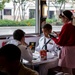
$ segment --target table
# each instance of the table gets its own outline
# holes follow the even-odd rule
[[[46,63],[50,63],[53,64],[53,62],[56,62],[56,65],[55,63],[53,67],[57,67],[58,65],[58,58],[59,60],[58,56],[51,57],[49,58],[48,56],[47,60],[41,60],[40,57],[39,53],[33,53],[33,58],[35,58],[31,61],[33,62],[29,62],[23,59],[23,64],[27,64],[28,65],[33,66],[33,70],[34,69],[34,65],[38,65]],[[48,55],[49,55],[49,54],[48,53]]]

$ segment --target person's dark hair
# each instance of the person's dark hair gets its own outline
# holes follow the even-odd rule
[[[62,14],[59,14],[59,18],[62,18],[63,17]]]
[[[6,58],[8,60],[6,61],[12,62],[13,61],[20,60],[21,54],[21,53],[20,49],[16,46],[12,44],[8,44],[0,48],[0,56],[2,56]]]
[[[19,41],[21,41],[22,37],[26,36],[25,35],[25,32],[23,30],[19,29],[15,30],[13,34],[13,38]]]
[[[66,16],[69,20],[73,20],[72,16],[73,18],[73,14],[70,10],[66,10],[62,12],[63,13],[59,15],[59,19],[60,18],[64,16]]]
[[[52,25],[48,24],[46,24],[41,28],[49,30],[51,29],[52,31]]]

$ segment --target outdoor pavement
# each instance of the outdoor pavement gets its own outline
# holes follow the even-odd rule
[[[15,30],[17,29],[21,29],[25,31],[27,33],[25,34],[30,33],[35,33],[35,26],[23,26],[21,27],[0,27],[0,35],[12,35]],[[53,26],[53,31],[60,31],[61,30],[61,26]]]

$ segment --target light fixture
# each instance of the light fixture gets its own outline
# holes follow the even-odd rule
[[[46,18],[48,15],[47,10],[48,12],[48,7],[45,3],[42,8],[42,16]]]

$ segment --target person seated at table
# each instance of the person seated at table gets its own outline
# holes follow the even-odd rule
[[[21,54],[21,50],[16,46],[12,44],[8,44],[4,46],[0,49],[0,66],[1,66],[4,68],[0,71],[8,73],[10,75],[38,75],[38,73],[36,71],[32,70],[31,69],[26,67],[20,62]]]
[[[18,29],[14,31],[13,36],[14,39],[7,42],[7,44],[13,44],[19,47],[21,51],[21,58],[25,59],[26,60],[31,62],[33,58],[31,48],[30,50],[30,46],[29,48],[28,45],[25,41],[25,32],[20,29]]]
[[[52,32],[52,26],[50,24],[46,24],[42,27],[43,36],[39,39],[39,45],[36,48],[35,50],[37,50],[34,52],[39,51],[40,52],[41,50],[46,50],[50,52],[53,52],[54,54],[56,54],[56,49],[58,49],[56,48],[57,47],[56,44],[54,42],[49,36],[50,33]],[[55,62],[52,62],[52,63],[45,63],[45,64],[42,64],[39,66],[40,75],[47,75],[48,71],[49,68],[52,68],[55,67],[58,62],[56,59]],[[47,41],[48,42],[47,45],[45,45]],[[49,40],[50,40],[50,41]],[[49,42],[48,41],[49,41]]]
[[[55,50],[56,47],[56,45],[53,40],[51,39],[49,35],[52,32],[52,26],[50,24],[46,24],[42,27],[43,36],[39,39],[39,43],[35,50],[38,51],[42,50],[43,48],[44,50],[51,51]],[[48,41],[49,41],[49,42]],[[48,42],[48,43],[47,42]],[[47,44],[46,43],[47,43]],[[45,45],[46,44],[46,45]]]

